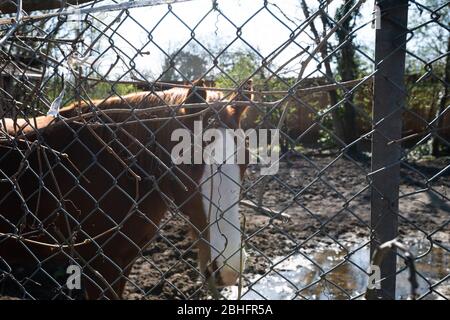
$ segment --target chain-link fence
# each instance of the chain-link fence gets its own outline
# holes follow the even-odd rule
[[[449,198],[450,134],[449,93],[450,71],[450,2],[437,0],[403,1],[323,0],[260,1],[226,0],[135,0],[54,1],[0,0],[0,56],[0,298],[45,299],[196,299],[215,298],[238,299],[448,299],[450,295],[450,205]]]

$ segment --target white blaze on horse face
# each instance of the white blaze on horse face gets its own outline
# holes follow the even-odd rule
[[[217,266],[220,271],[220,277],[224,285],[231,285],[235,284],[239,276],[239,272],[241,265],[241,257],[245,263],[246,255],[241,244],[241,234],[238,203],[240,195],[241,183],[240,167],[236,164],[226,164],[226,159],[223,159],[222,164],[217,164],[205,165],[205,168],[202,179],[201,191],[203,196],[203,203],[204,211],[210,222],[210,239],[211,261],[216,261]],[[225,129],[220,129],[222,134],[217,136],[219,138],[212,143],[224,146],[223,154],[229,154],[229,148],[235,148],[234,139],[226,139],[228,134]],[[209,155],[205,153],[204,157]]]

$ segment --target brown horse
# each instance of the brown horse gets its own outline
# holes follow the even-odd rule
[[[75,264],[82,267],[83,299],[120,298],[132,266],[139,255],[158,235],[158,225],[168,210],[178,210],[185,215],[197,237],[200,269],[205,279],[211,277],[218,286],[233,285],[238,278],[243,258],[238,210],[240,187],[246,166],[230,164],[186,164],[174,165],[170,152],[176,143],[171,138],[171,132],[180,128],[192,130],[195,121],[202,121],[204,128],[213,125],[219,129],[239,127],[241,117],[247,107],[227,105],[220,109],[201,111],[185,108],[183,104],[219,101],[223,96],[204,87],[200,80],[192,89],[175,88],[155,93],[143,92],[86,103],[77,103],[61,109],[58,118],[43,116],[31,119],[2,119],[0,130],[0,291],[2,278],[12,280],[23,293],[36,284],[33,277],[38,273],[44,273],[46,281],[52,283],[50,298],[65,292],[66,266]],[[236,94],[232,99],[249,101],[252,97]],[[164,105],[180,105],[179,109],[170,107]]]

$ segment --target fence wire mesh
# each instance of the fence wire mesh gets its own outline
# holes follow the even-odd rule
[[[43,1],[0,1],[0,291],[0,299],[210,299],[448,299],[450,295],[450,205],[449,201],[450,133],[449,97],[450,65],[450,2],[437,0],[401,1],[328,0],[256,1],[229,0]],[[258,144],[231,139],[232,159],[239,151],[239,143],[246,149],[244,163],[208,163],[207,141],[229,156],[229,141],[219,138],[202,141],[208,133],[241,128],[256,132]],[[270,164],[278,169],[264,175],[265,164],[250,158],[267,150],[280,159]],[[172,153],[183,136],[193,149],[176,154],[188,162],[178,164]],[[201,161],[190,165],[200,155]]]

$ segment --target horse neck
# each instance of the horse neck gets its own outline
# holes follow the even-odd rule
[[[114,96],[104,99],[96,99],[88,102],[84,101],[75,102],[66,107],[65,107],[60,110],[60,114],[64,116],[71,115],[72,117],[74,112],[89,112],[90,107],[96,107],[102,110],[117,109],[139,109],[146,108],[168,104],[180,104],[186,99],[188,89],[174,88],[163,91],[145,91],[132,93],[122,96]]]

